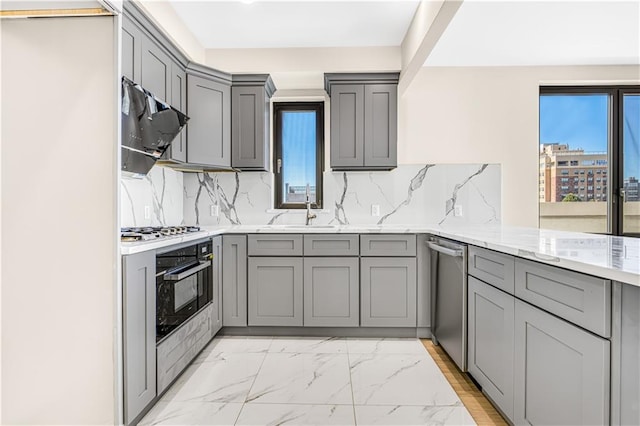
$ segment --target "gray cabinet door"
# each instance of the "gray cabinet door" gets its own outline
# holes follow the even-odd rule
[[[354,85],[338,85],[331,87],[331,107],[330,118],[331,148],[330,161],[332,169],[341,169],[360,168],[364,166],[364,86],[360,84]]]
[[[482,387],[483,390],[508,418],[513,421],[514,324],[515,298],[473,277],[468,277],[468,371]]]
[[[223,304],[222,299],[222,251],[223,245],[222,240],[222,236],[218,236],[212,238],[212,253],[213,257],[212,262],[213,292],[212,305],[213,305],[212,324],[212,338],[222,327]]]
[[[364,166],[374,168],[395,168],[397,164],[397,84],[365,84],[364,89]]]
[[[613,286],[613,318],[612,323],[613,329],[611,342],[612,348],[611,393],[611,425],[640,425],[640,287],[616,282]]]
[[[187,115],[191,118],[187,127],[187,140],[188,146],[187,159],[188,163],[215,166],[231,166],[231,154],[230,150],[231,140],[231,122],[230,111],[231,107],[230,92],[230,86],[197,76],[188,74],[187,79]]]
[[[171,97],[169,101],[173,107],[184,113],[186,112],[186,73],[180,65],[175,62],[172,62],[171,71]],[[187,158],[186,135],[186,131],[184,128],[172,142],[165,156],[166,158],[182,162],[186,162]]]
[[[526,303],[516,300],[515,311],[515,345],[514,424],[549,425],[609,424],[610,342],[605,340]]]
[[[416,258],[399,258],[361,258],[361,326],[387,327],[416,327]]]
[[[269,104],[264,86],[239,86],[232,88],[232,128],[231,132],[232,142],[232,166],[241,170],[262,171],[268,171],[270,141],[268,129],[269,117]]]
[[[304,326],[349,327],[359,327],[359,259],[355,257],[327,257],[325,258],[304,258]]]
[[[160,47],[149,38],[144,36],[141,41],[142,52],[141,63],[141,78],[140,83],[142,87],[149,91],[156,97],[166,102],[170,102],[171,98],[171,70],[172,62],[168,55],[162,51]]]
[[[247,326],[247,243],[245,235],[223,235],[223,252],[222,260],[223,264],[222,273],[222,300],[223,326]]]
[[[135,82],[140,82],[141,64],[141,55],[142,49],[141,45],[142,35],[141,31],[129,18],[125,16],[122,22],[122,44],[121,63],[122,75]]]
[[[431,327],[431,267],[430,252],[427,246],[429,235],[425,234],[418,234],[416,238],[417,240],[416,248],[417,278],[417,327],[422,328]]]
[[[149,251],[123,257],[123,292],[124,358],[124,412],[126,424],[130,424],[156,396],[156,295],[155,272],[155,252]]]
[[[396,234],[382,235],[370,234],[360,236],[360,250],[361,256],[383,256],[387,257],[394,256],[403,257],[416,256],[416,246],[417,242],[416,235]]]
[[[303,259],[299,257],[295,258],[279,257],[251,257],[248,263],[248,326],[303,326]]]

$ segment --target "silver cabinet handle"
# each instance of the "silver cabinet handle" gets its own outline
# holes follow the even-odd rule
[[[441,246],[432,242],[427,242],[428,247],[431,249],[443,254],[454,257],[463,257],[464,253],[464,251],[460,249],[452,249]]]
[[[164,280],[171,281],[178,281],[182,280],[187,277],[203,270],[211,266],[211,260],[203,262],[202,261],[199,265],[180,273],[176,274],[168,273],[163,276]]]

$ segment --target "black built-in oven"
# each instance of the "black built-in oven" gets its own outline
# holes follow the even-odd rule
[[[156,288],[157,292],[156,303],[157,308],[156,323],[156,342],[161,340],[178,328],[203,307],[212,301],[213,294],[212,259],[212,241],[198,243],[156,255]]]

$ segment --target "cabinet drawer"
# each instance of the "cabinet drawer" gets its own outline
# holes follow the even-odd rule
[[[207,344],[212,339],[212,333],[214,310],[214,306],[210,304],[197,314],[187,323],[157,346],[157,384],[158,394],[164,391],[183,370]]]
[[[522,259],[516,259],[515,266],[515,292],[516,296],[558,316],[604,337],[610,337],[611,299],[611,281]]]
[[[303,240],[302,235],[296,234],[271,234],[267,235],[253,234],[248,236],[248,256],[301,256],[303,253]]]
[[[506,292],[512,295],[514,294],[514,277],[515,261],[514,257],[469,245],[468,273],[473,276]]]
[[[304,237],[304,256],[359,256],[359,240],[358,235],[348,235],[336,234],[324,235],[306,234]]]
[[[398,234],[396,235],[360,235],[360,250],[361,256],[383,256],[387,257],[392,256],[407,257],[416,256],[416,235],[411,235]]]

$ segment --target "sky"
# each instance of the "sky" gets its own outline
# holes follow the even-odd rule
[[[288,183],[293,186],[304,186],[309,182],[311,186],[315,186],[316,170],[316,115],[315,111],[303,111],[289,112],[285,111],[283,114],[282,137],[283,151],[283,184]]]
[[[608,95],[588,94],[590,95],[540,95],[540,143],[567,143],[573,149],[581,148],[588,152],[606,152],[608,136]],[[624,178],[631,176],[640,177],[640,95],[625,95],[624,103]]]

